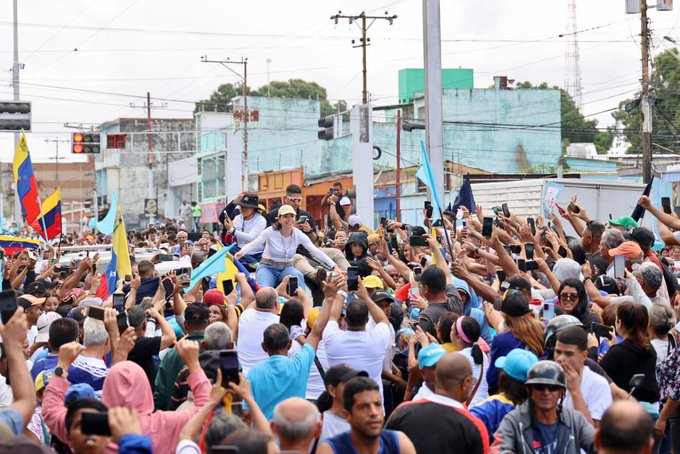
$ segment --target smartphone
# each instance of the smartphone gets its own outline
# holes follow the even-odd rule
[[[497,270],[496,274],[497,274],[498,279],[499,283],[503,283],[505,281],[506,277],[505,272],[501,270]]]
[[[124,281],[128,283],[131,282],[132,276],[130,275],[126,275],[125,274]]]
[[[599,323],[593,322],[591,326],[591,332],[597,336],[599,338],[603,338],[610,339],[611,337],[611,327]]]
[[[527,272],[530,271],[538,270],[538,265],[536,261],[532,260],[527,260],[526,263],[526,270]]]
[[[531,229],[531,233],[533,237],[534,236],[536,235],[536,229],[535,222],[534,218],[529,217],[528,219],[527,217],[527,222],[529,225]]]
[[[239,385],[240,379],[239,375],[240,367],[236,350],[220,350],[220,366],[222,377],[222,387],[228,388],[229,382],[233,382]]]
[[[235,445],[216,445],[218,446],[213,446],[210,448],[210,452],[216,454],[239,454],[239,447]]]
[[[233,292],[234,288],[234,284],[233,280],[228,279],[222,281],[224,295],[228,295]]]
[[[419,235],[412,235],[409,239],[409,245],[412,247],[425,247],[428,245],[427,240],[428,239],[423,236]]]
[[[105,311],[103,308],[95,306],[90,306],[88,309],[88,317],[102,321],[104,321],[104,317]]]
[[[510,251],[515,254],[520,254],[522,249],[521,245],[515,244],[511,244],[510,247]]]
[[[527,271],[525,259],[517,259],[516,262],[520,272],[525,272]]]
[[[577,214],[580,213],[580,209],[577,205],[572,202],[570,202],[568,206],[568,209]]]
[[[555,310],[554,302],[544,302],[543,305],[543,318],[550,320],[554,319],[555,313],[554,308]]]
[[[625,257],[622,255],[616,255],[618,256],[614,256],[614,269],[615,277],[616,279],[620,279],[624,278],[625,274]]]
[[[409,296],[418,297],[420,297],[420,290],[418,286],[412,286],[409,290]]]
[[[482,236],[488,238],[492,236],[493,228],[493,218],[489,217],[485,217],[483,218],[482,231]]]
[[[413,268],[413,272],[415,276],[422,274],[423,270],[424,269],[420,266],[416,266]]]
[[[426,216],[428,219],[433,217],[433,207],[430,201],[425,201],[424,203],[424,207],[426,211]]]
[[[661,197],[661,202],[664,213],[668,214],[672,214],[672,209],[670,199],[669,197]]]
[[[82,412],[81,427],[81,433],[88,435],[92,435],[111,436],[111,432],[108,421],[108,412],[95,412],[88,411]]]
[[[14,314],[16,311],[18,306],[17,302],[17,298],[15,290],[11,289],[0,292],[0,314],[3,324],[6,324]]]
[[[524,247],[525,251],[526,259],[529,260],[533,260],[534,256],[534,244],[532,243],[526,243]]]
[[[301,215],[297,221],[299,223],[304,223],[309,221],[309,219],[306,215]]]
[[[351,266],[347,268],[347,285],[348,291],[357,291],[358,289],[359,271],[358,267]]]
[[[114,309],[116,309],[118,313],[122,313],[125,312],[125,295],[121,293],[114,293],[113,296],[113,305]]]
[[[331,186],[331,188],[329,188],[328,193],[329,196],[332,196],[334,194],[334,190]]]
[[[509,208],[507,203],[502,203],[501,207],[502,209],[503,214],[506,218],[510,217],[510,213]]]
[[[126,312],[122,312],[118,314],[117,315],[117,324],[119,331],[124,331],[130,326],[128,316]]]
[[[296,276],[291,276],[288,281],[286,293],[291,296],[296,296],[299,283],[298,282],[298,277]]]
[[[567,214],[564,209],[557,204],[555,204],[556,208],[558,209],[558,213],[563,217],[567,217]]]
[[[381,217],[380,220],[380,226],[381,224],[386,231],[387,229],[387,218],[383,217]]]

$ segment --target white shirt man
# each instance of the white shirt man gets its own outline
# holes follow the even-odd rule
[[[606,379],[600,375],[594,372],[585,365],[582,370],[580,390],[590,414],[591,418],[596,421],[599,421],[606,410],[613,402],[610,388]],[[572,398],[571,393],[567,392],[565,396],[563,404],[565,408],[575,409]]]
[[[257,292],[256,297],[255,308],[251,307],[245,310],[241,315],[239,323],[237,346],[236,348],[239,361],[242,367],[242,373],[247,376],[251,368],[258,364],[267,360],[268,355],[262,347],[263,337],[265,329],[271,325],[279,322],[279,308],[278,297],[275,290],[271,288],[263,288]]]

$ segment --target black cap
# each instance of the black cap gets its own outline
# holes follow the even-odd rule
[[[373,302],[377,303],[384,300],[389,300],[393,303],[395,301],[394,297],[388,293],[383,291],[377,291],[372,294],[371,298]]]
[[[515,289],[510,289],[505,292],[501,305],[501,311],[507,315],[513,317],[519,317],[531,312],[527,299],[521,292]]]
[[[201,321],[209,321],[210,312],[208,306],[202,303],[198,302],[196,303],[192,303],[187,305],[184,315],[186,321],[200,322]]]
[[[32,295],[38,293],[36,294],[44,295],[46,291],[46,287],[45,283],[39,280],[31,283],[26,287],[25,292],[25,293],[32,294]]]
[[[330,368],[326,371],[324,380],[325,386],[331,385],[334,386],[338,386],[339,383],[348,381],[355,377],[359,376],[368,377],[368,373],[364,371],[359,371],[345,364],[340,364]]]
[[[531,284],[529,280],[518,274],[516,274],[507,278],[503,283],[501,288],[506,289],[524,290],[531,291]]]
[[[286,187],[286,193],[301,194],[302,192],[302,190],[300,186],[295,184],[291,184]]]
[[[257,209],[258,207],[259,199],[258,195],[254,194],[245,194],[238,203],[237,205],[244,207]]]
[[[655,237],[654,233],[650,230],[644,227],[639,227],[632,230],[631,235],[632,238],[643,247],[649,248],[653,245],[655,241]]]

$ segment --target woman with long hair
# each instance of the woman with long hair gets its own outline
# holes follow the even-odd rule
[[[459,352],[467,357],[470,361],[472,368],[472,374],[474,379],[479,381],[479,385],[475,384],[473,388],[475,394],[471,396],[470,405],[474,405],[484,400],[489,396],[487,383],[484,374],[489,367],[490,361],[488,356],[483,353],[478,343],[481,333],[481,329],[478,323],[474,318],[466,316],[462,316],[457,318],[451,329],[450,334],[452,343],[458,348]]]
[[[643,385],[636,388],[632,395],[637,401],[653,404],[659,400],[659,391],[656,376],[656,353],[650,341],[648,334],[649,317],[647,309],[642,305],[629,302],[619,303],[616,312],[616,330],[623,339],[622,343],[616,343],[615,339],[609,342],[614,344],[604,356],[600,364],[605,371],[617,386],[627,392],[631,392],[630,379],[637,374],[645,374],[645,379]]]
[[[529,350],[540,358],[544,353],[543,343],[544,337],[544,331],[543,326],[535,317],[524,294],[518,290],[510,289],[505,292],[501,305],[505,330],[494,337],[492,342],[490,354],[491,360],[486,376],[490,394],[498,390],[498,370],[495,365],[495,361],[500,357],[506,355],[511,351],[516,348]]]
[[[585,329],[589,332],[593,322],[598,324],[599,320],[596,315],[589,311],[588,306],[588,296],[584,285],[579,279],[569,278],[562,281],[558,291],[558,297],[560,305],[565,314],[571,315],[580,320],[583,324]]]
[[[299,287],[305,289],[304,275],[293,266],[293,257],[296,253],[298,246],[303,245],[314,259],[338,273],[342,272],[333,261],[313,244],[307,235],[295,227],[295,221],[296,211],[291,205],[283,205],[279,208],[277,220],[273,225],[265,229],[260,236],[243,247],[234,257],[238,259],[255,251],[264,246],[264,251],[256,272],[256,280],[261,286],[276,288],[287,275],[297,277]]]

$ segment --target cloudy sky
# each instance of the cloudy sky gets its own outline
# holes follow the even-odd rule
[[[359,37],[359,28],[344,21],[336,25],[328,18],[339,10],[346,14],[357,14],[363,10],[375,15],[388,11],[399,16],[391,27],[386,21],[377,21],[370,30],[371,45],[368,52],[369,90],[375,105],[397,102],[399,68],[422,67],[422,3],[418,0],[339,0],[249,1],[201,0],[193,2],[170,0],[20,0],[19,5],[19,39],[22,99],[33,101],[33,131],[28,138],[35,162],[54,156],[54,143],[46,143],[44,139],[69,138],[63,123],[91,125],[120,117],[144,116],[144,110],[130,108],[130,103],[143,106],[147,90],[157,105],[166,104],[165,108],[152,111],[155,117],[190,118],[194,101],[207,97],[221,83],[239,81],[221,65],[200,63],[202,54],[214,59],[249,57],[249,86],[258,87],[272,80],[299,78],[315,81],[327,88],[329,99],[346,99],[350,105],[361,98],[361,50],[352,48],[351,39]],[[510,79],[564,85],[566,39],[558,36],[567,30],[567,2],[563,0],[442,0],[442,66],[474,68],[476,88],[489,87],[494,75],[507,75]],[[599,113],[617,106],[618,102],[636,91],[640,74],[639,15],[625,15],[625,0],[576,1],[584,113],[599,119],[601,127],[611,123],[610,113]],[[12,0],[1,0],[0,13],[0,99],[12,99],[11,77],[12,55]],[[650,11],[654,54],[674,46],[662,36],[680,37],[679,8],[672,12]],[[0,153],[4,161],[12,154],[12,134],[1,134]]]

